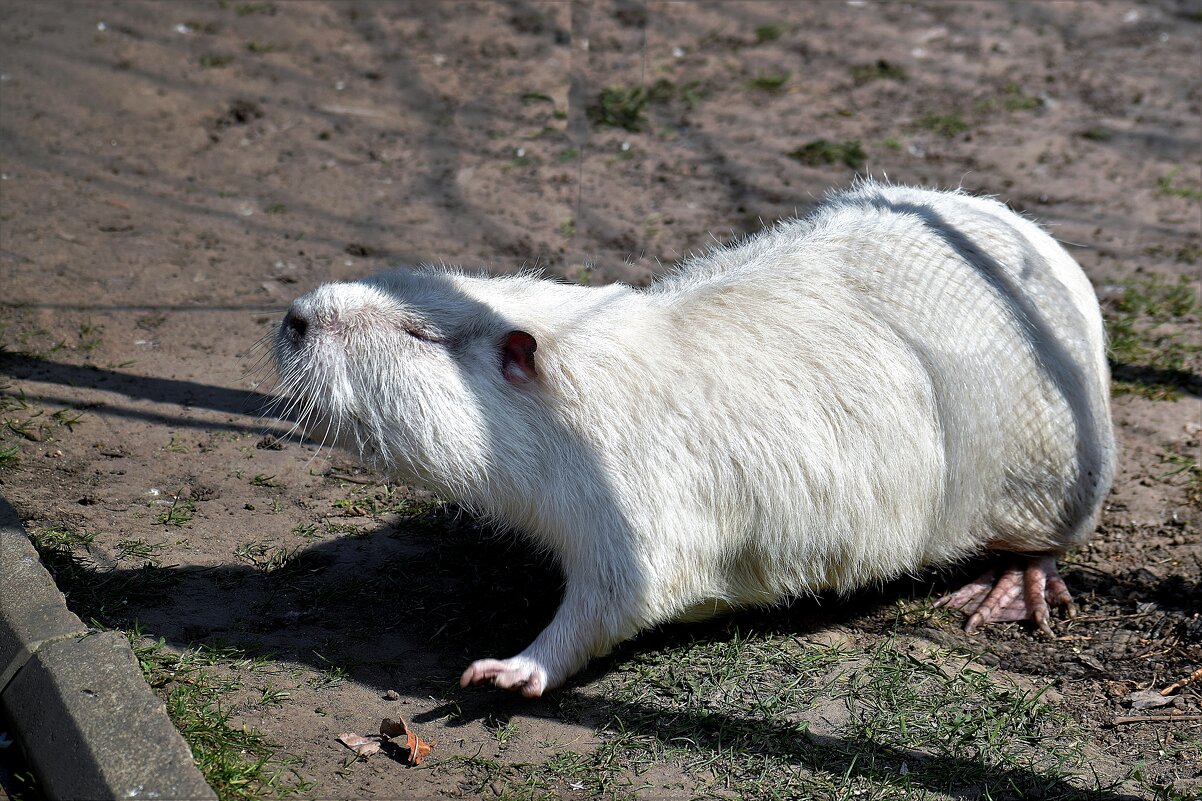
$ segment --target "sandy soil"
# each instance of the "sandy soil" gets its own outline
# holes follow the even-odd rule
[[[534,761],[557,747],[589,749],[605,711],[563,714],[563,697],[580,702],[613,662],[657,643],[655,634],[592,667],[567,695],[531,703],[453,685],[470,658],[515,651],[551,616],[559,586],[555,571],[416,493],[381,489],[347,457],[271,438],[287,427],[257,418],[265,387],[251,346],[273,332],[289,299],[319,284],[405,263],[446,262],[507,272],[534,266],[575,281],[645,283],[686,253],[800,212],[859,173],[992,194],[1049,225],[1085,268],[1108,303],[1120,302],[1134,280],[1188,280],[1195,297],[1201,244],[1202,4],[1192,2],[928,3],[421,3],[4,3],[0,4],[0,360],[6,399],[0,449],[18,448],[0,470],[0,491],[31,527],[87,531],[97,581],[148,580],[114,607],[71,592],[79,609],[107,625],[139,624],[174,647],[221,641],[279,661],[289,700],[269,708],[251,703],[256,687],[235,698],[236,716],[298,756],[320,795],[415,795],[459,792],[454,770],[407,771],[385,760],[347,770],[335,736],[398,713],[418,721],[441,757],[480,753]],[[1105,727],[1131,690],[1162,686],[1202,666],[1202,515],[1180,458],[1198,458],[1202,366],[1195,349],[1174,369],[1119,363],[1115,373],[1135,387],[1114,402],[1124,461],[1097,538],[1068,559],[1065,574],[1086,619],[1049,644],[1019,626],[1000,626],[970,641],[1013,675],[1059,679],[1060,705],[1094,734],[1099,752],[1126,766],[1187,728]],[[863,639],[893,630],[954,645],[969,642],[950,621],[897,623],[893,602],[939,592],[951,579],[929,577],[858,597],[835,613],[799,601],[791,610],[803,635],[835,623]],[[653,87],[636,131],[605,125],[596,98],[609,85]],[[1197,345],[1197,307],[1164,330]],[[489,726],[516,714],[524,735],[504,743]],[[1185,690],[1177,707],[1199,713],[1199,690]],[[1171,401],[1138,390],[1160,382],[1175,387]]]

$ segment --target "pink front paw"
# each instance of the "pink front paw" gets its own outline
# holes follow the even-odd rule
[[[479,660],[471,664],[461,677],[461,686],[492,682],[497,688],[518,690],[526,697],[538,697],[547,689],[548,681],[547,671],[535,661],[525,657],[519,656],[504,660],[489,659]]]

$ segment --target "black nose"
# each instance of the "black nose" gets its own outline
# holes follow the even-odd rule
[[[309,326],[309,322],[306,316],[294,306],[290,308],[283,321],[283,330],[293,344],[298,345],[302,342]]]

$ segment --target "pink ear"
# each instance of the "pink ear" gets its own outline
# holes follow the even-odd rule
[[[506,334],[501,343],[502,365],[502,374],[509,383],[516,385],[528,383],[538,378],[534,360],[537,343],[533,336],[526,332],[518,330],[514,330]]]

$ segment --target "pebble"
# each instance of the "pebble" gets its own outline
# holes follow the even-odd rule
[[[386,691],[383,695],[383,699],[390,701],[396,701],[400,700],[400,694],[396,691],[391,689]]]

